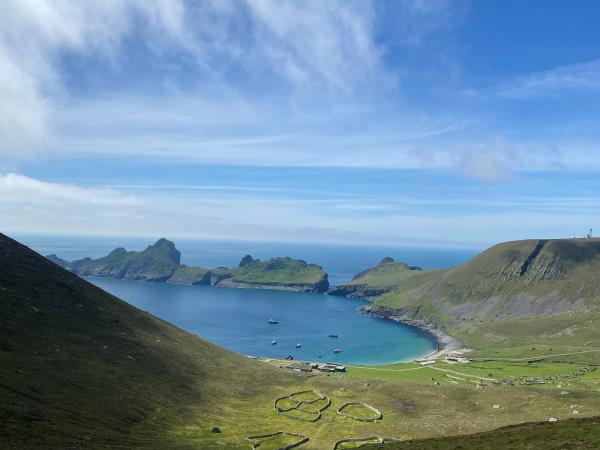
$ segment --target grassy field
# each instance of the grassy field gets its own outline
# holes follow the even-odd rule
[[[511,426],[488,432],[467,436],[456,436],[404,442],[397,442],[384,445],[376,445],[368,448],[374,449],[397,450],[471,450],[494,449],[529,450],[535,450],[598,449],[600,444],[600,418],[589,418],[585,419],[573,419],[557,423],[529,423]]]

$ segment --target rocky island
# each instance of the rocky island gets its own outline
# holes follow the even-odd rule
[[[181,255],[172,241],[162,238],[142,251],[128,251],[123,248],[117,248],[106,256],[96,259],[86,258],[70,262],[53,255],[46,256],[49,260],[81,276],[95,276],[194,285],[209,285],[222,287],[245,288],[272,289],[311,292],[326,292],[329,286],[327,273],[318,265],[309,264],[302,260],[285,257],[274,258],[264,261],[256,259],[249,255],[244,256],[236,268],[220,267],[212,269],[181,265]]]

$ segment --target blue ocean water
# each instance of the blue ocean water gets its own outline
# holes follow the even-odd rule
[[[435,341],[426,333],[411,327],[361,314],[358,309],[365,301],[318,294],[265,290],[233,289],[204,286],[188,286],[98,278],[88,278],[92,283],[137,307],[225,348],[247,355],[281,358],[291,355],[296,359],[374,365],[403,361],[427,353],[435,348]],[[272,242],[177,240],[175,245],[181,250],[183,263],[208,267],[236,265],[243,255],[250,254],[261,259],[276,256],[289,256],[320,264],[329,273],[332,284],[348,279],[358,272],[374,264],[386,256],[428,269],[444,267],[460,263],[475,254],[477,250],[455,249],[424,249],[401,247],[353,246],[322,244],[296,244]],[[55,253],[62,258],[70,260],[86,256],[95,257],[103,256],[116,247],[123,246],[131,250],[141,250],[153,241],[143,238],[28,236],[15,237],[43,255]],[[278,325],[269,325],[266,321],[272,318],[278,321]],[[329,338],[331,332],[337,333],[339,338]],[[334,348],[340,348],[343,352],[333,353]]]

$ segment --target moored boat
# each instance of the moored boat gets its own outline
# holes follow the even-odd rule
[[[279,322],[273,319],[270,319],[266,322],[269,324],[278,324]]]
[[[302,346],[302,344],[301,343],[297,343],[296,346],[296,348],[301,348]]]
[[[335,352],[333,353],[339,353],[343,351],[339,348],[335,348],[333,351]]]
[[[271,344],[274,345],[278,344],[277,343],[276,339],[275,341],[274,339]]]
[[[338,338],[338,334],[332,332],[332,334],[331,332],[328,336],[331,338]]]

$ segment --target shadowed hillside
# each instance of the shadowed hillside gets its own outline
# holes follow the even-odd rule
[[[203,423],[203,411],[210,411],[212,416],[218,416],[226,399],[248,397],[263,390],[265,379],[269,379],[272,388],[289,375],[207,343],[127,304],[59,267],[8,237],[0,235],[0,421],[0,447],[55,447],[87,445],[91,443],[106,445],[138,445],[171,448],[169,430],[189,423],[209,431],[211,423]],[[209,440],[205,440],[202,448],[210,448]],[[178,446],[187,441],[178,439]]]

